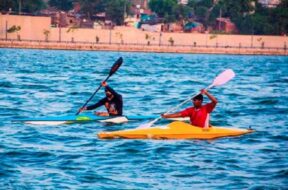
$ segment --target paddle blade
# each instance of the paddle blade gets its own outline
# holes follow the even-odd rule
[[[224,84],[231,80],[231,79],[235,77],[235,74],[233,70],[232,69],[228,69],[224,71],[217,76],[214,80],[211,86],[219,86]]]
[[[119,68],[122,64],[123,63],[123,59],[121,56],[113,65],[110,70],[109,76],[113,75]]]

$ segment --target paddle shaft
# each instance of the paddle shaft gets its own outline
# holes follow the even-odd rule
[[[213,81],[213,83],[206,88],[204,89],[207,90],[215,86],[220,86],[226,83],[232,79],[235,75],[234,71],[232,69],[228,69],[218,75]],[[151,127],[154,123],[162,118],[163,117],[159,117],[150,122],[145,125],[142,125],[138,127],[140,128],[146,128]],[[187,102],[191,100],[190,95],[188,99],[184,101],[180,104],[175,107],[174,107],[166,112],[165,114],[167,114],[177,109],[181,106]],[[197,93],[197,94],[192,97],[194,97],[198,95],[200,93]]]
[[[91,96],[85,103],[78,111],[76,114],[77,115],[79,114],[81,109],[85,107],[86,107],[86,106],[92,99],[95,95],[100,89],[102,87],[102,83],[107,81],[119,68],[122,65],[123,59],[121,56],[113,65],[110,70],[109,74],[106,78],[99,86]]]
[[[97,92],[101,89],[102,85],[101,83],[99,86],[90,97],[81,108],[81,109],[85,107],[93,98]],[[106,82],[111,76],[110,74],[103,82]],[[80,111],[79,109],[78,112],[76,114],[77,116],[80,112]]]
[[[177,106],[170,109],[165,113],[163,114],[167,114],[178,109],[179,108],[183,105],[190,101],[191,100],[191,96],[189,96],[186,100],[177,105]],[[149,124],[152,125],[156,122],[162,118],[161,116],[157,118],[150,122]],[[207,90],[213,87],[213,85],[211,85],[206,88],[204,89]],[[192,98],[193,98],[201,93],[198,93],[192,96]]]

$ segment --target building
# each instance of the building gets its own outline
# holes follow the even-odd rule
[[[186,4],[188,4],[188,0],[178,0],[178,4],[188,5]]]
[[[229,19],[231,18],[224,18],[220,17],[222,18],[217,18],[216,21],[216,25],[214,26],[214,30],[223,31],[226,33],[236,33],[237,31],[236,25]]]
[[[134,6],[138,8],[139,9],[148,9],[148,0],[133,0],[129,1],[133,4],[131,5]]]
[[[270,8],[274,8],[278,6],[281,2],[281,0],[258,0],[259,3],[266,7]]]

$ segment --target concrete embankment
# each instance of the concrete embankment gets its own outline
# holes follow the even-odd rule
[[[253,54],[266,55],[287,55],[288,37],[284,36],[242,35],[215,34],[205,33],[206,34],[192,33],[150,32],[140,30],[133,27],[116,27],[110,30],[99,28],[89,29],[77,28],[79,29],[63,28],[59,28],[51,27],[51,17],[24,16],[6,15],[0,15],[0,47],[15,48],[50,49],[83,50],[106,51],[152,52],[185,53],[199,53],[222,54],[245,54],[249,55]],[[13,26],[20,26],[21,30],[11,33],[6,31]]]
[[[39,49],[74,50],[79,50],[102,51],[116,51],[139,52],[149,52],[172,53],[191,53],[224,54],[229,54],[252,55],[288,55],[288,50],[283,48],[259,48],[237,47],[231,47],[227,46],[225,47],[209,46],[205,47],[173,45],[161,45],[131,44],[107,44],[101,43],[77,42],[56,42],[34,41],[29,41],[7,40],[0,40],[0,48],[22,48]]]

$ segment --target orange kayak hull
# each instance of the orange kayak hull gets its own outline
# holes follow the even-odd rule
[[[243,129],[223,127],[210,127],[209,129],[205,129],[193,126],[184,122],[179,121],[175,121],[166,126],[162,127],[154,127],[142,129],[133,129],[123,130],[111,132],[100,132],[97,136],[101,139],[159,139],[212,139],[224,137],[238,136],[246,134],[253,132],[253,130],[249,129]]]

